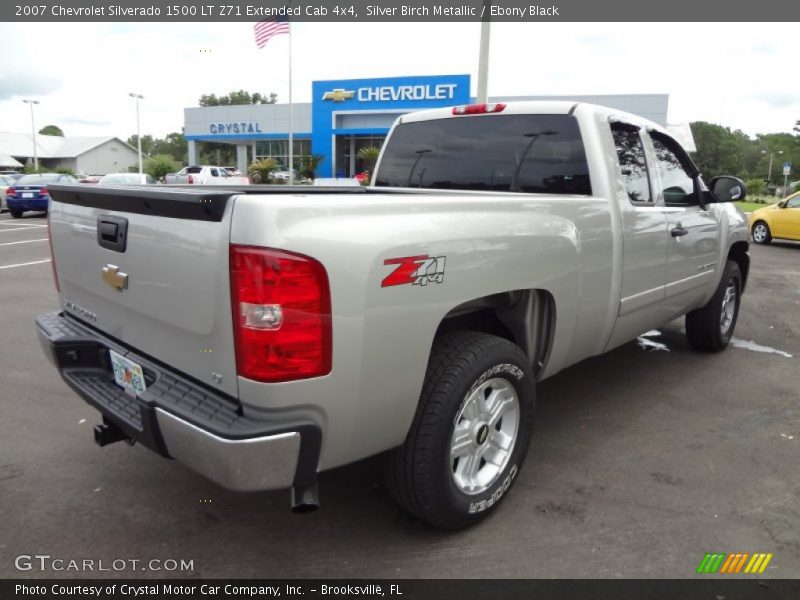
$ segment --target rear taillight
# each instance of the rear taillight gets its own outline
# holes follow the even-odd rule
[[[188,178],[188,184],[193,184],[194,182],[192,175],[189,175]]]
[[[49,193],[46,187],[42,187],[40,190],[40,195],[45,196],[49,195]]]
[[[326,270],[319,262],[311,258],[278,250],[250,246],[230,245],[230,280],[236,350],[237,372],[241,377],[266,382],[280,382],[320,376],[330,373],[332,346],[330,294]]]
[[[453,115],[472,115],[477,114],[498,113],[503,111],[506,107],[506,103],[482,103],[480,104],[470,104],[453,107],[452,112]]]
[[[51,265],[56,289],[60,294],[60,287],[57,273],[52,241],[51,224],[51,214],[48,210],[47,217],[47,224],[48,240],[50,249],[51,257]]]
[[[15,188],[11,187],[7,187],[5,193],[7,196],[11,196],[15,194],[16,193]]]

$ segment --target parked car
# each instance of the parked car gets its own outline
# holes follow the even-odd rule
[[[14,185],[14,179],[6,175],[0,175],[0,211],[4,211],[7,210],[6,199],[6,190],[10,187]]]
[[[154,185],[158,182],[149,174],[129,173],[112,173],[104,176],[98,182],[99,185]]]
[[[225,168],[216,166],[204,165],[186,166],[176,174],[167,174],[164,181],[168,184],[218,185],[246,185],[250,183],[248,176],[232,176]]]
[[[103,176],[97,175],[89,175],[78,178],[78,182],[84,184],[97,184]]]
[[[313,180],[312,186],[339,187],[360,187],[361,183],[358,179],[354,178],[317,178]]]
[[[774,239],[800,240],[800,191],[773,205],[755,210],[750,217],[752,240],[758,244],[768,244]]]
[[[19,218],[27,211],[48,211],[50,197],[47,186],[53,184],[77,184],[77,179],[69,175],[57,173],[27,174],[16,181],[13,186],[6,189],[6,203],[12,218]]]
[[[50,233],[60,310],[38,316],[37,331],[44,351],[69,386],[103,415],[93,434],[98,445],[133,439],[229,488],[244,491],[292,488],[292,505],[297,512],[317,508],[317,473],[384,452],[388,489],[406,511],[434,525],[452,530],[475,524],[497,508],[519,477],[533,432],[536,384],[573,364],[620,346],[683,315],[689,344],[702,352],[722,351],[732,338],[749,273],[748,222],[732,201],[745,199],[745,183],[733,177],[716,177],[707,184],[681,144],[656,123],[608,108],[573,102],[518,102],[426,110],[400,116],[390,131],[369,187],[305,187],[272,191],[256,185],[232,189],[142,189],[54,188]],[[711,395],[702,374],[720,364],[700,354],[688,362],[699,399]],[[646,400],[672,397],[668,380]]]
[[[293,183],[299,183],[300,179],[297,171],[291,171],[287,169],[272,172],[271,176],[272,182],[281,184],[284,183],[289,183],[290,177],[293,177]]]

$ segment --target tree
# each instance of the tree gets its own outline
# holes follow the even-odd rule
[[[198,102],[201,107],[216,106],[240,105],[263,104],[274,104],[277,100],[277,94],[273,93],[266,94],[256,93],[251,93],[244,90],[230,91],[227,95],[217,97],[215,94],[205,94],[201,96]]]
[[[742,176],[746,175],[744,167],[744,144],[749,142],[749,138],[740,132],[731,132],[729,128],[718,125],[700,121],[691,123],[690,125],[697,149],[694,160],[699,169],[703,174],[706,181],[721,175],[727,175]]]
[[[181,168],[181,164],[173,159],[171,155],[159,154],[151,157],[146,160],[143,167],[144,172],[152,176],[157,180],[161,180],[166,174],[176,172]]]
[[[47,125],[37,132],[42,135],[47,135],[64,137],[64,133],[63,133],[62,129],[55,125]]]
[[[264,158],[252,163],[248,166],[248,172],[254,183],[269,183],[271,179],[272,173],[278,169],[280,165],[274,158]]]
[[[365,170],[371,173],[373,172],[381,151],[379,147],[370,146],[368,147],[362,147],[357,153],[358,158],[363,161]]]
[[[155,141],[152,135],[148,134],[142,136],[142,144],[141,146],[143,155],[149,155],[154,153],[152,152]],[[137,135],[133,134],[128,138],[127,143],[134,148],[137,148]]]
[[[321,154],[315,154],[313,155],[305,156],[301,158],[300,176],[305,178],[312,179],[316,179],[316,170],[325,157]]]

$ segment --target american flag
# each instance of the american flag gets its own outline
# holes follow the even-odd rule
[[[283,33],[288,33],[290,25],[286,16],[273,17],[257,22],[254,26],[255,41],[258,48],[263,48],[270,39],[276,35]]]

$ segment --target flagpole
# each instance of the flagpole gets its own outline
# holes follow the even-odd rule
[[[288,32],[289,40],[289,95],[289,150],[289,185],[294,185],[293,155],[293,114],[292,91],[292,28],[290,23]]]
[[[490,24],[489,15],[485,15],[481,22],[479,61],[477,91],[476,103],[486,103],[488,100],[488,78],[489,64]],[[484,0],[483,7],[483,12],[491,11],[491,0]]]

